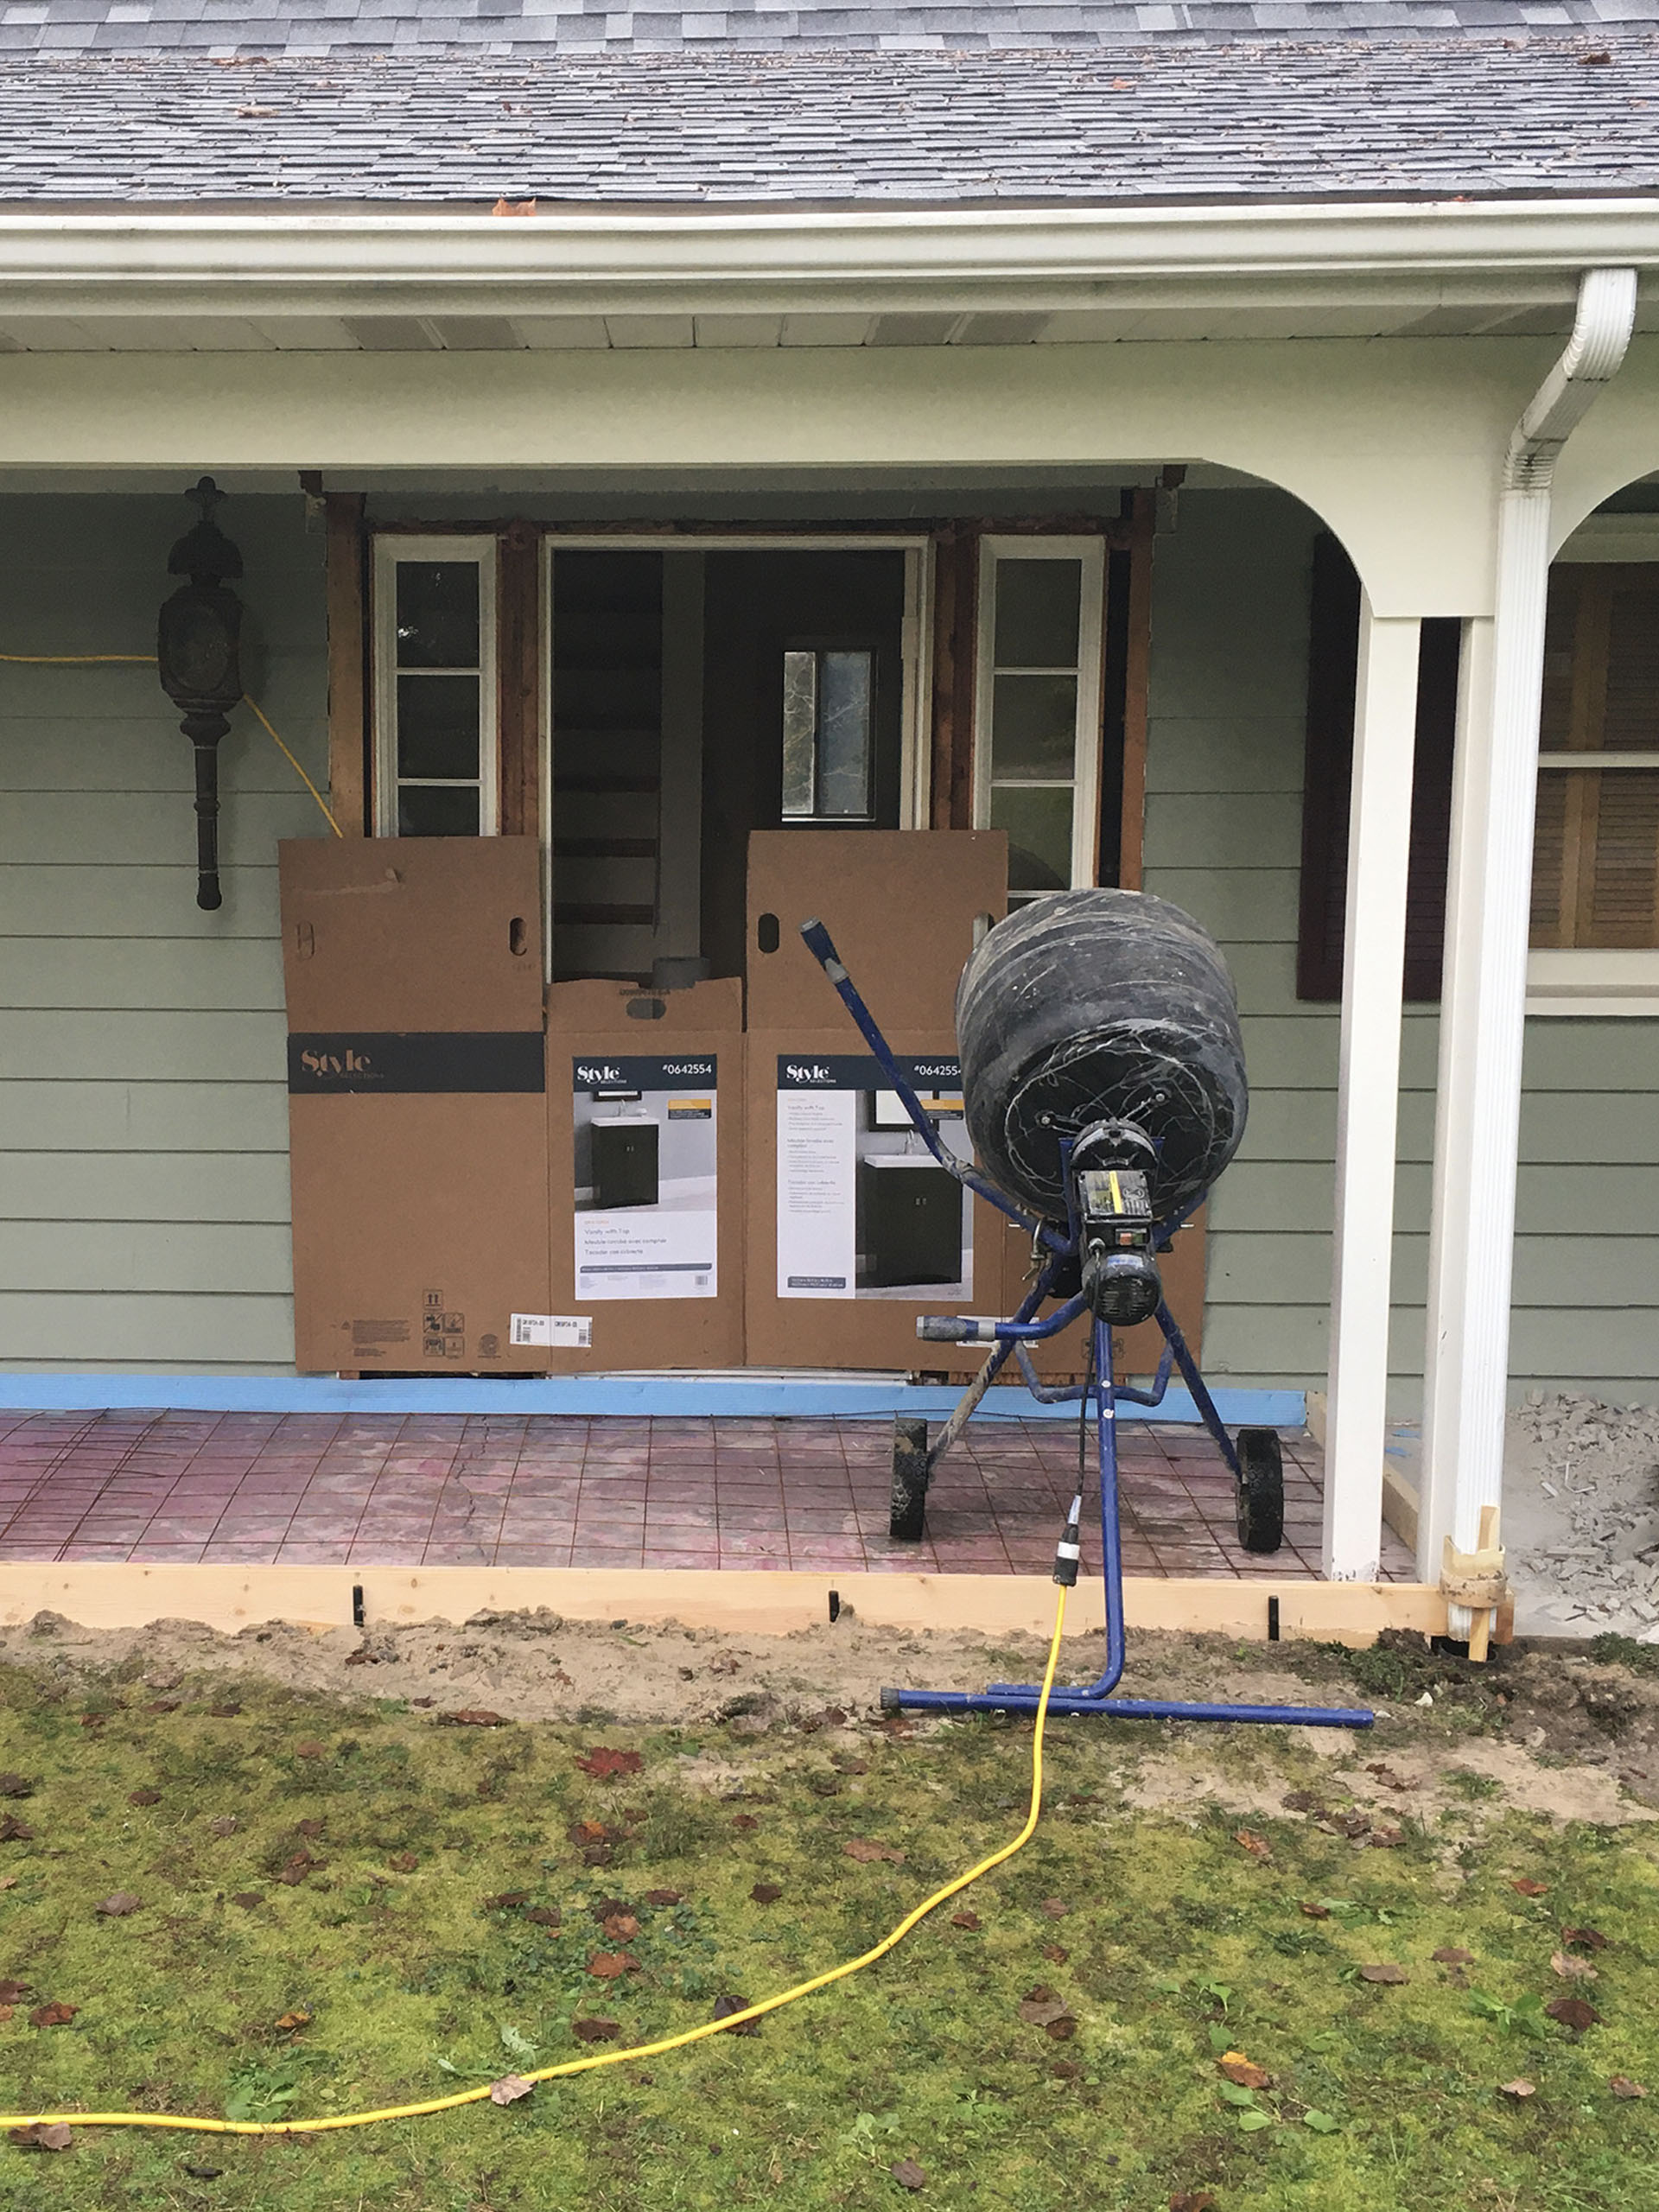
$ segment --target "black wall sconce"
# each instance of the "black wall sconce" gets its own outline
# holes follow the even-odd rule
[[[162,685],[181,711],[181,728],[194,747],[198,861],[197,905],[214,911],[223,904],[218,870],[218,745],[229,728],[228,715],[243,696],[239,664],[239,632],[243,604],[225,581],[243,575],[242,556],[213,521],[213,511],[224,496],[212,479],[205,475],[184,496],[199,505],[200,519],[171,550],[168,573],[189,577],[160,609],[157,657]]]

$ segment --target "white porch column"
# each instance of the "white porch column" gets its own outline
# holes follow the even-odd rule
[[[1554,466],[1562,444],[1622,360],[1633,325],[1637,278],[1631,270],[1600,269],[1583,275],[1572,340],[1513,433],[1498,512],[1494,620],[1467,624],[1457,741],[1442,1004],[1425,1378],[1423,1472],[1417,1572],[1423,1581],[1439,1580],[1445,1536],[1463,1550],[1475,1549],[1482,1507],[1501,1503],[1534,831]],[[1468,1636],[1467,1608],[1451,1608],[1450,1633]]]
[[[1351,802],[1337,1138],[1335,1243],[1331,1318],[1322,1571],[1332,1580],[1375,1580],[1379,1566],[1406,909],[1421,624],[1416,618],[1379,619],[1363,600]]]

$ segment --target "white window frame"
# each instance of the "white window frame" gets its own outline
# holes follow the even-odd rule
[[[372,569],[374,791],[373,817],[377,836],[397,836],[397,710],[396,566],[399,562],[474,562],[480,569],[480,836],[499,834],[499,756],[498,657],[498,541],[493,534],[413,535],[386,531],[375,534]]]
[[[1023,536],[982,537],[980,541],[975,683],[973,823],[976,828],[990,827],[995,675],[1021,671],[999,669],[994,657],[997,573],[1006,562],[1076,558],[1081,563],[1077,714],[1071,788],[1073,803],[1070,887],[1094,887],[1097,873],[1105,591],[1107,546],[1104,536]],[[1061,779],[1003,779],[996,782],[1012,787],[1064,788]],[[1051,893],[1010,894],[1023,905]]]

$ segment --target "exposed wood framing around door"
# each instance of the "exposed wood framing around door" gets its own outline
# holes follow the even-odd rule
[[[343,836],[358,836],[367,835],[369,797],[367,661],[370,637],[367,613],[367,536],[365,521],[365,497],[361,493],[332,493],[326,497],[326,601],[330,794],[333,811]]]
[[[933,663],[930,827],[938,830],[966,829],[971,825],[975,671],[979,527],[972,523],[945,525],[934,536]]]
[[[1153,556],[1156,495],[1151,488],[1138,488],[1132,493],[1128,549],[1130,568],[1124,678],[1122,806],[1117,881],[1122,888],[1138,890],[1143,887],[1143,846],[1147,752]]]
[[[538,836],[542,817],[539,786],[541,683],[538,607],[540,532],[535,524],[515,521],[501,533],[497,575],[498,605],[497,649],[499,826],[502,835]]]

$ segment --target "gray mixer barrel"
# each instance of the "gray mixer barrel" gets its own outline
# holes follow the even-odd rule
[[[1103,1121],[1131,1124],[1150,1141],[1156,1160],[1149,1176],[1154,1214],[1164,1220],[1199,1197],[1230,1160],[1243,1135],[1249,1096],[1235,992],[1219,950],[1200,926],[1178,907],[1151,895],[1114,888],[1062,892],[1033,902],[990,931],[966,964],[957,989],[957,1021],[968,1130],[982,1165],[997,1183],[1044,1219],[1065,1221],[1060,1141]]]

